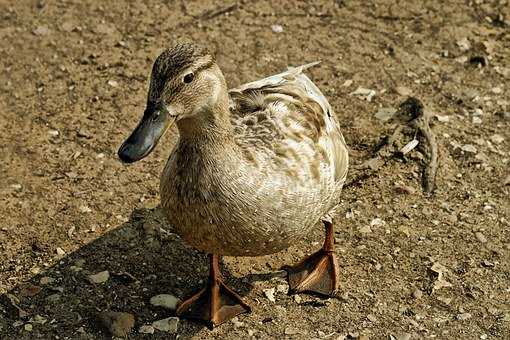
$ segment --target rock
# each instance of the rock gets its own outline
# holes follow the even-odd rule
[[[352,85],[353,84],[353,80],[351,79],[349,79],[345,81],[342,85],[344,87],[348,87]]]
[[[37,28],[33,30],[33,33],[37,36],[43,36],[47,35],[51,33],[51,31],[48,27],[44,26],[38,26]]]
[[[280,293],[287,294],[289,290],[289,286],[285,284],[279,284],[278,286],[277,284],[276,291]]]
[[[491,89],[492,93],[496,94],[500,94],[504,91],[499,87],[495,87]]]
[[[410,195],[415,194],[416,190],[416,189],[410,186],[402,184],[397,184],[395,187],[395,191],[400,194],[408,194]]]
[[[358,231],[362,234],[367,234],[372,232],[371,227],[367,225],[365,226],[361,226],[363,227],[358,228]]]
[[[84,213],[88,213],[92,212],[92,208],[91,210],[88,206],[83,205],[79,207],[80,212]]]
[[[272,288],[268,289],[264,289],[263,291],[268,300],[272,301],[270,302],[275,302],[275,288]]]
[[[475,116],[473,117],[472,118],[472,123],[474,124],[478,124],[476,125],[482,124],[482,120],[479,116]]]
[[[31,332],[33,329],[33,325],[29,323],[25,324],[24,327],[25,331]]]
[[[21,289],[20,294],[23,296],[28,297],[32,297],[38,294],[42,289],[41,287],[35,285],[29,284],[27,284]]]
[[[469,40],[465,37],[456,42],[457,45],[461,51],[466,51],[470,49],[471,47]]]
[[[383,122],[389,121],[395,114],[396,113],[396,109],[392,108],[381,108],[376,112],[375,117],[378,119]]]
[[[369,340],[369,337],[365,335],[359,335],[361,336],[357,337],[357,340]]]
[[[139,333],[144,334],[153,334],[155,330],[153,326],[149,325],[144,325],[139,328]]]
[[[88,278],[91,283],[102,283],[106,282],[109,278],[110,275],[108,271],[104,271],[91,275],[89,275]]]
[[[447,305],[449,305],[450,304],[452,299],[451,298],[443,297],[439,296],[441,297],[437,297],[437,300]]]
[[[487,241],[487,239],[484,234],[480,232],[476,232],[475,235],[476,239],[480,242],[482,243],[486,243]]]
[[[370,322],[375,323],[377,322],[377,320],[376,316],[372,314],[368,314],[367,317],[367,318]]]
[[[437,115],[435,116],[438,121],[444,123],[448,123],[450,120],[450,116],[444,115]]]
[[[404,333],[396,336],[394,336],[395,340],[411,340],[411,334],[407,333]]]
[[[244,326],[244,323],[240,321],[239,321],[237,317],[235,317],[231,319],[232,324],[233,322],[234,327],[238,328]]]
[[[171,310],[175,310],[179,301],[180,300],[176,297],[172,295],[168,294],[158,294],[160,295],[153,296],[150,300],[151,305],[158,307],[161,307],[166,308]]]
[[[300,302],[301,304],[302,298],[302,297],[298,295],[294,295],[293,298],[295,302],[299,304]]]
[[[415,289],[413,292],[413,297],[418,300],[422,298],[423,296],[423,292],[419,289]]]
[[[58,247],[57,246],[56,251],[57,255],[61,256],[65,255],[65,252],[62,248]]]
[[[10,188],[16,191],[21,191],[22,189],[22,185],[17,183],[15,184],[13,184],[9,187],[12,187]]]
[[[55,130],[49,130],[48,133],[50,136],[55,137],[59,136],[59,131]]]
[[[108,80],[108,85],[112,87],[118,87],[118,82],[114,80]]]
[[[459,320],[464,321],[469,319],[473,316],[469,313],[460,313],[462,314],[458,314],[456,318]]]
[[[354,95],[362,97],[365,100],[369,102],[371,102],[373,98],[376,94],[376,91],[374,90],[361,87],[358,87],[355,91],[351,92],[350,95]]]
[[[285,328],[284,333],[286,335],[295,335],[300,333],[299,330],[299,329],[292,327],[289,326]]]
[[[165,319],[159,320],[153,322],[152,325],[156,330],[172,333],[176,333],[178,329],[179,318],[175,317],[170,317]]]
[[[48,320],[40,315],[36,315],[33,319],[30,320],[34,322],[34,323],[41,324],[45,324],[47,321]]]
[[[275,33],[282,33],[284,31],[283,26],[276,24],[272,25],[271,26],[271,30]]]
[[[41,277],[40,282],[41,285],[47,285],[55,282],[56,280],[54,278],[48,277]]]
[[[55,303],[60,300],[61,296],[60,294],[56,293],[54,294],[52,294],[46,297],[46,301],[50,303]]]
[[[133,315],[129,313],[123,312],[103,312],[99,314],[99,318],[104,327],[114,336],[121,337],[126,337],[131,331],[135,323],[135,319]]]
[[[495,144],[500,144],[504,141],[504,137],[498,134],[495,134],[490,137],[491,142],[493,142]]]
[[[396,93],[402,96],[408,96],[412,95],[412,90],[410,88],[403,86],[399,86],[395,88]]]
[[[473,153],[473,154],[477,153],[477,149],[474,145],[470,144],[466,144],[461,147],[462,152],[463,151],[469,153]]]
[[[380,227],[386,225],[386,222],[380,218],[375,218],[371,221],[370,226],[373,227]]]

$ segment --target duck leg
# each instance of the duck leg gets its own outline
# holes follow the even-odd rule
[[[211,328],[220,324],[239,314],[252,311],[250,307],[242,301],[241,297],[231,289],[224,284],[219,267],[219,255],[210,254],[210,274],[208,280],[207,286],[184,301],[180,303],[176,311],[176,315],[180,317],[204,321]]]
[[[326,228],[326,235],[324,244],[321,250],[304,259],[303,261],[292,267],[288,268],[289,293],[311,292],[329,296],[333,295],[338,290],[338,271],[339,273],[338,263],[333,248],[333,224],[327,221],[323,221]]]

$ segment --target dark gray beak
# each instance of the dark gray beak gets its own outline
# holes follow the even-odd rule
[[[148,103],[148,104],[143,117],[135,129],[128,138],[121,146],[118,151],[118,155],[121,160],[126,163],[132,163],[142,159],[148,155],[154,148],[167,129],[172,125],[176,117],[170,114],[163,103]]]

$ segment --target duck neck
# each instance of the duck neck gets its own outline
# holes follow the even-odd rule
[[[225,94],[224,98],[215,101],[214,103],[203,108],[191,117],[184,118],[178,121],[177,124],[179,130],[180,138],[183,140],[198,143],[201,141],[207,142],[216,141],[224,142],[231,139],[233,135],[233,128],[230,119],[230,113],[228,103],[228,95]]]

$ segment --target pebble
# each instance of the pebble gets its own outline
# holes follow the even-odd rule
[[[372,232],[371,227],[367,225],[365,226],[361,226],[363,227],[358,228],[358,231],[362,234],[367,234]]]
[[[22,187],[22,185],[17,183],[16,184],[12,184],[10,187],[14,190],[17,191],[21,191]]]
[[[472,314],[468,313],[462,313],[457,315],[457,319],[462,321],[470,319],[472,316]]]
[[[470,144],[466,144],[461,147],[462,152],[463,151],[469,153],[477,153],[477,149],[474,145]]]
[[[92,212],[92,208],[91,210],[88,206],[83,205],[79,207],[80,212],[84,213],[88,213]]]
[[[132,314],[124,312],[103,312],[98,315],[104,327],[114,336],[121,337],[126,337],[131,331],[134,326],[135,322],[135,318]]]
[[[500,144],[504,141],[504,137],[498,134],[495,134],[490,137],[491,142],[493,142],[495,144]]]
[[[385,122],[389,120],[395,115],[396,111],[396,109],[392,108],[381,108],[376,112],[375,117],[378,119],[383,122]]]
[[[49,130],[48,133],[50,136],[55,137],[59,136],[59,131],[55,130]]]
[[[94,274],[88,276],[89,281],[92,283],[102,283],[106,282],[109,278],[110,275],[108,271],[104,271]]]
[[[170,317],[165,319],[154,321],[151,326],[158,330],[171,333],[176,333],[178,328],[179,319],[176,317]]]
[[[438,121],[444,123],[448,123],[450,120],[450,116],[444,115],[437,115],[435,116]]]
[[[415,289],[413,292],[413,297],[416,299],[421,299],[423,296],[423,292],[419,289]]]
[[[168,294],[158,294],[160,295],[153,296],[150,300],[151,305],[158,307],[161,307],[166,308],[171,310],[175,310],[179,301],[180,300],[176,297],[172,295]]]
[[[395,90],[399,95],[404,96],[410,96],[412,94],[412,90],[410,88],[403,86],[399,86],[395,88]]]
[[[33,325],[28,323],[24,325],[25,332],[26,331],[31,332],[33,329]]]
[[[139,333],[146,334],[153,334],[155,330],[153,326],[149,325],[144,325],[139,328]]]
[[[465,37],[456,42],[457,45],[461,51],[466,51],[470,49],[471,47],[469,40]]]
[[[115,80],[108,80],[108,85],[112,87],[118,87],[118,82]]]
[[[272,25],[271,26],[271,30],[275,33],[282,33],[284,31],[283,26],[276,24]]]
[[[495,94],[500,94],[504,91],[499,87],[495,87],[490,90]]]
[[[376,94],[376,91],[374,90],[361,87],[359,87],[354,91],[349,94],[352,95],[356,95],[361,97],[365,100],[369,102],[371,102],[373,98]]]
[[[368,314],[367,317],[367,318],[370,322],[375,323],[377,322],[377,317],[372,314]]]
[[[482,124],[482,119],[480,117],[476,116],[472,117],[472,123],[474,124],[478,124],[476,125]]]
[[[65,252],[62,248],[58,247],[57,246],[56,251],[57,255],[61,256],[65,255]]]
[[[302,298],[302,297],[298,295],[294,295],[294,297],[293,297],[295,302],[299,304],[300,302],[301,304]]]
[[[284,333],[286,335],[294,335],[299,334],[299,329],[292,327],[291,328],[290,326],[285,328]]]
[[[482,243],[486,243],[487,241],[487,239],[484,234],[480,232],[476,232],[475,235],[476,239],[480,242]]]
[[[386,225],[386,222],[380,218],[375,218],[371,221],[370,226],[379,227]]]
[[[285,284],[279,284],[278,286],[277,284],[276,291],[280,293],[287,294],[289,290],[289,286]]]
[[[275,302],[275,288],[272,288],[268,289],[264,289],[263,291],[268,300],[272,301],[270,302]]]
[[[38,36],[44,36],[50,34],[51,32],[49,28],[45,26],[38,26],[34,31],[33,29],[33,33]]]
[[[42,289],[41,287],[35,285],[29,284],[28,284],[21,289],[20,294],[23,296],[28,297],[32,297],[38,294]]]

